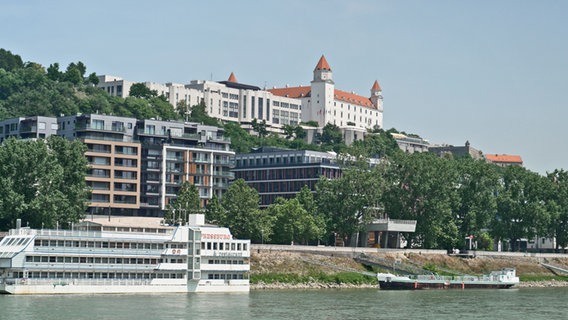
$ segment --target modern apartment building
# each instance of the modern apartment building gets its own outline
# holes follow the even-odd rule
[[[89,165],[86,180],[87,184],[92,191],[89,201],[89,213],[96,214],[156,216],[162,216],[167,206],[177,195],[184,181],[188,181],[198,187],[203,207],[212,196],[222,197],[234,175],[230,170],[234,165],[234,152],[230,150],[230,139],[225,136],[222,128],[180,121],[163,121],[150,119],[140,120],[134,118],[113,116],[100,114],[80,114],[75,116],[49,117],[26,117],[7,119],[0,122],[0,142],[11,136],[24,139],[35,138],[45,138],[51,135],[59,135],[71,140],[80,139],[87,147],[86,155]]]
[[[89,163],[89,167],[86,179],[87,184],[92,190],[91,198],[89,204],[89,212],[95,214],[113,214],[134,215],[140,206],[141,144],[134,139],[136,119],[132,118],[120,117],[97,114],[67,116],[58,118],[59,129],[58,134],[71,140],[79,139],[88,147],[85,155]]]
[[[235,177],[244,179],[248,185],[257,190],[261,199],[260,207],[265,207],[273,203],[277,197],[292,198],[300,191],[303,186],[307,186],[313,191],[318,180],[323,176],[330,179],[339,178],[341,174],[341,169],[336,159],[336,154],[332,153],[304,150],[293,150],[270,147],[264,147],[249,153],[235,155],[235,161],[236,165],[234,169]]]
[[[220,128],[193,123],[173,121],[139,120],[137,126],[137,137],[142,146],[141,185],[141,199],[140,214],[147,216],[159,216],[166,207],[179,191],[183,182],[188,181],[197,187],[204,206],[214,195],[220,198],[228,188],[229,182],[233,177],[233,173],[229,171],[233,166],[234,151],[230,151],[230,140],[224,136],[224,131]]]
[[[0,143],[10,137],[14,137],[24,139],[33,139],[44,138],[57,133],[57,121],[55,117],[32,116],[30,117],[22,117],[7,119],[0,122]]]

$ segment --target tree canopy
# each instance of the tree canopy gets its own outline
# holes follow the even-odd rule
[[[23,224],[36,228],[55,228],[57,224],[62,227],[69,227],[71,223],[76,222],[83,216],[86,209],[89,192],[85,180],[85,176],[87,168],[87,160],[84,156],[85,146],[79,141],[69,141],[59,136],[52,136],[46,140],[19,140],[12,138],[5,141],[0,148],[0,230],[5,230],[14,226],[16,218],[22,219]]]

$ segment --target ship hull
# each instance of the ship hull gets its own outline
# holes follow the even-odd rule
[[[506,289],[511,288],[515,284],[497,283],[460,283],[442,282],[444,281],[436,282],[424,282],[418,281],[414,282],[384,281],[379,281],[379,285],[380,289],[387,290],[412,290],[435,289]]]

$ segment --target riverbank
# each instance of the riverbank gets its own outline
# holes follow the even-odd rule
[[[380,267],[371,267],[358,262],[355,258],[359,254],[327,254],[281,250],[253,250],[251,256],[251,290],[280,289],[331,289],[354,288],[377,288],[377,283],[375,277],[366,277],[360,273],[375,273],[380,271]],[[532,256],[501,256],[479,255],[472,257],[457,257],[444,254],[426,254],[411,252],[387,252],[366,253],[366,257],[403,266],[412,266],[443,274],[464,274],[479,275],[509,267],[515,268],[521,279],[521,283],[516,288],[568,287],[568,281],[544,266],[543,263],[550,264],[568,270],[568,256],[562,256],[550,258],[543,258]],[[359,278],[350,279],[344,275],[349,274],[359,274]]]

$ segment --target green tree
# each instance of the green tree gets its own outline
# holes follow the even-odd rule
[[[85,70],[85,68],[83,64],[79,65],[74,63],[70,63],[67,68],[65,74],[64,72],[63,79],[66,81],[71,83],[75,85],[82,84]]]
[[[93,86],[97,86],[99,82],[99,79],[95,72],[89,74],[88,79],[88,83],[92,84]]]
[[[259,210],[259,196],[256,190],[248,186],[243,179],[236,179],[230,186],[228,190],[223,196],[221,203],[226,212],[226,221],[220,221],[220,225],[230,228],[231,232],[236,238],[256,240],[261,240],[262,235],[266,236],[271,233],[272,227],[272,219],[268,216],[264,210]]]
[[[380,165],[370,169],[364,161],[355,166],[345,169],[341,178],[332,180],[322,177],[316,185],[317,204],[318,210],[327,216],[327,229],[339,235],[345,240],[350,243],[351,236],[363,230],[365,226],[381,214],[380,202],[380,198],[386,187],[382,176],[383,166]]]
[[[47,69],[47,77],[51,80],[55,81],[59,81],[62,80],[63,76],[63,74],[59,69],[59,63],[53,63],[52,65],[51,63]]]
[[[197,105],[192,106],[189,121],[205,124],[205,125],[220,126],[218,120],[209,116],[207,112],[205,103],[202,101]]]
[[[553,231],[553,235],[556,240],[556,249],[559,250],[568,246],[568,172],[564,170],[557,170],[547,174],[547,178],[551,183],[551,201],[554,201],[558,207],[556,212],[552,215],[551,227]]]
[[[307,212],[302,206],[296,198],[287,200],[283,198],[278,198],[275,203],[271,205],[267,208],[268,214],[276,219],[273,238],[275,243],[284,244],[298,243],[307,244],[309,240],[317,239],[320,231],[314,217]]]
[[[456,214],[461,237],[462,238],[472,235],[477,239],[483,232],[491,227],[491,221],[495,217],[497,210],[497,198],[494,196],[500,192],[499,177],[497,167],[480,160],[475,160],[470,157],[465,157],[451,161],[457,165],[457,179],[456,183],[459,201],[455,202],[456,206],[453,210]]]
[[[282,126],[282,129],[286,139],[290,139],[294,138],[295,134],[295,127],[288,124]]]
[[[24,65],[20,56],[16,54],[12,54],[10,51],[0,48],[0,69],[3,69],[7,71],[11,71],[20,68],[22,68]]]
[[[413,220],[417,220],[416,232],[408,235],[411,245],[426,248],[441,248],[450,249],[460,245],[462,241],[459,235],[459,229],[453,209],[458,198],[456,185],[457,175],[455,165],[449,161],[428,153],[415,153],[413,154],[401,154],[392,158],[385,177],[389,186],[383,197],[383,205],[390,218]]]
[[[196,214],[201,212],[201,201],[199,196],[199,192],[196,186],[186,181],[182,185],[176,198],[168,206],[164,216],[166,223],[171,224],[175,224],[179,223],[184,224],[188,221],[188,216],[191,214]]]
[[[510,166],[503,169],[501,180],[502,188],[497,197],[497,214],[494,218],[492,232],[493,236],[500,240],[509,240],[514,251],[520,250],[520,239],[525,238],[532,239],[538,235],[547,235],[551,216],[547,209],[547,203],[546,178],[539,175],[524,168],[516,166]]]
[[[251,151],[253,147],[258,145],[257,137],[251,135],[245,130],[241,127],[239,123],[232,122],[228,122],[224,124],[225,135],[231,138],[231,148],[237,153],[247,153]]]
[[[212,199],[208,201],[205,211],[205,218],[208,223],[214,224],[218,225],[227,221],[225,208],[224,210],[217,196],[213,195]]]
[[[262,138],[267,136],[268,134],[267,126],[266,124],[266,120],[259,121],[256,118],[252,120],[251,124],[253,131],[257,132],[258,136],[262,139]]]
[[[322,240],[326,233],[326,220],[324,215],[319,212],[314,194],[310,188],[305,184],[295,198],[296,198],[300,204],[313,219],[315,225],[313,237],[308,240],[318,240]]]
[[[335,145],[340,144],[344,141],[343,140],[342,134],[338,126],[330,123],[327,123],[324,127],[322,131],[321,139],[321,143],[331,145]]]
[[[159,96],[157,95],[157,90],[151,90],[143,83],[136,83],[131,86],[129,93],[129,96],[137,98],[148,99]]]
[[[5,141],[0,149],[0,229],[4,230],[14,225],[16,219],[21,219],[24,224],[34,228],[48,227],[53,228],[58,224],[62,227],[68,227],[70,223],[76,222],[83,216],[86,206],[88,191],[85,185],[86,160],[83,154],[84,146],[78,142],[73,143],[58,137],[51,137],[48,141],[40,140],[34,141],[10,139]]]

